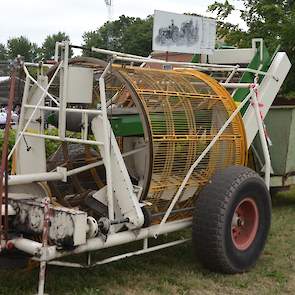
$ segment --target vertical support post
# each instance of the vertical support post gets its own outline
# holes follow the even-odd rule
[[[92,262],[91,257],[92,259],[91,255],[91,252],[87,252],[87,266],[90,267]]]
[[[263,125],[263,120],[259,107],[259,103],[258,98],[256,92],[252,88],[253,107],[254,105],[255,114],[258,126],[260,140],[264,156],[265,162],[265,183],[268,189],[269,189],[270,185],[270,181],[271,161],[268,146],[266,137]]]
[[[111,66],[111,62],[110,62],[105,69],[101,76],[99,80],[100,95],[101,101],[101,105],[103,124],[104,140],[105,160],[105,164],[107,183],[108,210],[109,219],[114,221],[114,212],[113,189],[112,183],[111,164],[111,152],[110,133],[107,114],[106,94],[105,91],[105,81],[104,79],[109,70]]]
[[[26,75],[25,85],[22,100],[21,110],[20,113],[20,117],[18,125],[18,129],[17,136],[19,136],[19,134],[23,128],[24,124],[24,120],[25,116],[24,115],[25,111],[24,110],[27,103],[30,87],[30,79],[28,75]]]
[[[145,238],[143,241],[143,248],[144,250],[148,249],[148,238]]]
[[[58,128],[59,132],[59,136],[63,141],[65,137],[66,127],[66,108],[68,96],[68,73],[69,45],[69,41],[64,41],[66,42],[63,42],[64,47],[63,48],[63,66],[61,70],[61,79],[62,91],[62,95],[60,95],[59,116],[59,124]]]
[[[165,56],[165,61],[168,62],[169,56],[169,52],[167,50]]]
[[[82,133],[81,131],[82,135],[82,139],[87,140],[88,138],[88,124],[89,126],[88,114],[86,112],[82,112]]]
[[[3,233],[3,225],[4,225],[4,232],[7,242],[7,232],[6,232],[8,224],[6,218],[7,218],[8,202],[7,197],[8,199],[8,192],[7,188],[8,182],[8,149],[9,133],[11,121],[11,114],[13,106],[13,102],[15,94],[16,72],[16,64],[11,72],[10,81],[10,87],[8,104],[6,114],[7,114],[6,119],[6,124],[4,134],[2,151],[2,155],[0,171],[0,206],[1,210],[0,223],[0,252],[2,249],[2,245],[1,241]],[[4,224],[2,222],[2,205],[5,200],[5,213]],[[5,174],[5,189],[3,186],[3,178]]]
[[[46,253],[46,251],[48,244],[49,227],[50,217],[50,209],[49,207],[50,199],[48,198],[45,199],[44,214],[43,234],[42,237],[42,259],[40,263],[39,280],[38,291],[38,295],[44,295],[45,284],[46,268],[46,262],[44,254]]]
[[[55,47],[55,51],[54,58],[55,62],[58,62],[59,56],[59,48],[62,44],[62,42],[56,42]]]

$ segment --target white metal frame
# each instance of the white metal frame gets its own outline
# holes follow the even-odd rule
[[[107,190],[109,219],[114,221],[114,211],[111,163],[111,151],[109,125],[107,114],[107,107],[104,78],[111,69],[114,60],[132,63],[151,64],[167,64],[183,68],[191,68],[204,71],[219,71],[228,72],[229,76],[222,85],[228,89],[250,88],[250,93],[231,115],[207,147],[190,168],[181,185],[172,200],[169,207],[159,225],[154,225],[144,229],[130,230],[118,233],[110,232],[106,241],[99,237],[87,240],[87,244],[79,246],[71,251],[60,251],[54,246],[43,246],[37,242],[22,238],[15,239],[10,241],[15,247],[34,256],[37,260],[57,265],[80,267],[84,265],[57,261],[55,260],[67,255],[93,251],[139,240],[144,240],[143,250],[124,254],[91,264],[96,265],[106,263],[135,255],[146,253],[185,242],[183,239],[154,247],[148,247],[148,238],[154,238],[160,235],[190,227],[192,223],[191,219],[172,222],[167,221],[184,188],[195,168],[214,145],[227,127],[248,101],[252,101],[250,115],[254,117],[257,127],[251,134],[258,131],[262,145],[265,161],[265,183],[269,188],[270,170],[270,158],[266,139],[263,127],[263,118],[260,114],[261,112],[256,90],[261,90],[256,78],[253,84],[245,83],[231,83],[233,76],[238,72],[248,72],[264,76],[269,82],[278,81],[280,85],[285,78],[286,73],[279,75],[280,66],[275,67],[272,71],[265,72],[236,66],[214,64],[171,62],[127,54],[96,48],[91,48],[92,51],[109,55],[111,59],[99,80],[101,103],[101,110],[72,109],[66,107],[67,87],[66,83],[68,72],[68,56],[70,46],[68,42],[56,43],[55,60],[58,61],[60,49],[62,53],[62,59],[46,88],[41,87],[31,75],[25,65],[26,81],[22,109],[32,109],[33,111],[25,126],[21,118],[19,133],[15,144],[9,155],[9,159],[15,150],[22,136],[31,136],[48,139],[88,144],[103,145],[105,150],[105,165],[107,180]],[[82,121],[87,123],[89,114],[101,115],[103,120],[104,138],[103,142],[87,139],[87,131],[82,134],[82,138],[72,138],[66,137],[65,126],[67,112],[77,112],[82,113]],[[37,109],[43,111],[50,110],[59,111],[59,136],[53,136],[31,133],[26,130]],[[102,164],[102,160],[70,171],[58,167],[56,171],[26,175],[10,175],[8,185],[29,183],[34,181],[65,180],[69,176],[87,170]],[[57,101],[48,91],[59,70],[62,74],[64,83],[63,96]],[[28,94],[30,81],[37,85],[44,93],[36,105],[27,104],[26,98]],[[55,103],[56,107],[40,106],[41,102],[46,95]],[[42,285],[39,289],[39,295],[43,294]],[[133,151],[122,156],[126,156],[138,151]],[[246,131],[252,124],[246,125]],[[269,87],[268,83],[265,88]]]

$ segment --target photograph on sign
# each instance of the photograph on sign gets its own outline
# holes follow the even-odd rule
[[[213,19],[203,17],[173,13],[156,10],[154,14],[153,37],[153,51],[160,51],[175,52],[190,53],[213,54],[215,46],[216,32],[216,21]]]

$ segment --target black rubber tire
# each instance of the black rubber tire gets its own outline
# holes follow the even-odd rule
[[[203,266],[213,271],[231,274],[245,272],[255,265],[265,245],[270,227],[271,221],[271,200],[269,192],[262,178],[255,172],[249,168],[241,166],[232,166],[216,173],[200,193],[196,201],[196,205],[193,219],[192,234],[193,250],[196,256]],[[248,197],[254,200],[259,213],[258,228],[254,240],[248,248],[242,251],[235,247],[231,234],[231,224],[235,209],[241,201]]]

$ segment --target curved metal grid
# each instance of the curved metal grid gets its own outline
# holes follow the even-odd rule
[[[142,102],[152,134],[152,175],[148,193],[144,199],[152,203],[152,212],[163,212],[167,210],[171,200],[193,163],[207,146],[235,109],[235,105],[229,93],[213,79],[202,73],[192,70],[161,70],[126,67],[118,70],[131,84]],[[196,193],[210,178],[215,171],[231,165],[245,165],[247,152],[245,135],[241,116],[236,116],[212,149],[196,168],[185,189],[176,208],[185,208],[193,206]]]

